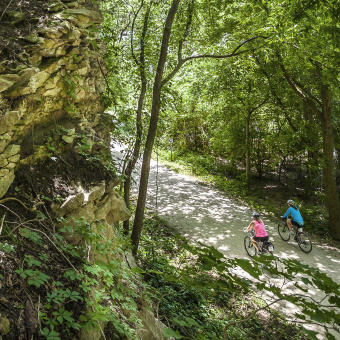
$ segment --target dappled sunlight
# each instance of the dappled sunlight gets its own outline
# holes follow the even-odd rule
[[[333,258],[329,257],[328,257],[330,260],[331,261],[339,264],[339,269],[340,267],[340,260],[337,260]]]
[[[244,259],[253,261],[246,253],[244,246],[244,238],[247,234],[243,232],[243,228],[247,227],[252,220],[252,209],[233,199],[227,197],[218,191],[195,182],[194,178],[182,175],[170,170],[152,160],[150,173],[147,200],[147,207],[155,211],[160,216],[166,220],[169,225],[174,227],[185,237],[193,242],[200,242],[208,246],[213,246],[224,255],[226,259]],[[328,274],[334,281],[339,282],[340,259],[339,252],[323,245],[317,245],[313,243],[313,249],[311,253],[303,253],[296,242],[291,238],[289,242],[283,241],[278,233],[277,226],[279,219],[272,219],[263,215],[264,222],[271,241],[274,245],[274,253],[278,260],[278,270],[284,270],[283,265],[279,260],[295,260],[304,265],[308,265]],[[301,274],[296,274],[293,282],[287,282],[281,277],[269,274],[264,271],[260,279],[268,285],[274,285],[280,288],[283,294],[305,294],[298,288],[305,286]],[[292,319],[295,312],[301,311],[298,307],[286,301],[281,301],[273,305],[275,309],[282,312]],[[253,282],[258,281],[240,267],[234,267],[229,272]],[[137,196],[139,184],[138,174],[141,165],[139,161],[136,169],[135,178],[136,182],[132,187],[132,193]],[[316,289],[312,288],[307,291],[309,296],[320,301],[324,296]],[[273,301],[275,295],[267,291],[259,292],[267,302]],[[318,326],[314,325],[310,327],[318,331]]]
[[[278,254],[277,252],[277,256],[278,256],[283,259],[288,260],[288,259],[299,260],[300,257],[295,253],[292,251],[288,253],[286,252],[281,252]]]

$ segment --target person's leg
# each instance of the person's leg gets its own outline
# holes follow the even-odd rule
[[[254,238],[253,236],[251,239],[251,240],[253,244],[257,250],[259,253],[260,251],[258,247],[258,245],[255,239]]]
[[[262,252],[264,242],[267,242],[269,240],[269,236],[265,236],[267,237],[261,237],[257,239],[257,242],[260,243],[261,249]]]
[[[292,223],[291,219],[287,219],[287,223],[290,233],[292,233]]]

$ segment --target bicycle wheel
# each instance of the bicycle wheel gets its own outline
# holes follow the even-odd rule
[[[312,244],[311,240],[308,235],[303,232],[297,235],[298,244],[300,248],[303,252],[307,253],[311,252],[312,248]]]
[[[290,238],[290,236],[289,229],[287,225],[284,221],[280,221],[278,225],[278,232],[280,236],[284,241],[288,241]]]
[[[251,240],[251,237],[247,236],[245,236],[244,239],[244,246],[247,253],[250,257],[257,255],[257,250],[255,246],[253,244]]]

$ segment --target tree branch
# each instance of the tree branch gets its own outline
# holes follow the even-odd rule
[[[177,65],[175,67],[172,72],[170,72],[168,76],[162,81],[162,86],[172,79],[182,66],[186,62],[194,59],[207,58],[222,59],[229,58],[243,54],[248,52],[252,52],[257,50],[259,48],[250,49],[237,52],[241,47],[247,43],[256,39],[260,37],[256,36],[246,40],[236,47],[232,53],[227,55],[214,55],[210,54],[198,55],[194,55],[180,60],[181,56],[181,51],[178,55],[179,59]]]
[[[321,113],[315,104],[313,100],[316,100],[312,97],[310,97],[308,93],[302,86],[297,83],[295,83],[293,79],[290,76],[283,63],[283,60],[281,56],[277,51],[276,55],[279,61],[279,64],[282,71],[284,77],[290,86],[293,90],[301,99],[307,103],[321,121],[322,117]],[[320,103],[321,102],[317,101],[319,105]],[[306,96],[306,92],[307,94],[308,96]],[[299,86],[300,88],[297,87]]]
[[[132,22],[131,31],[131,38],[130,42],[131,54],[137,66],[139,63],[134,53],[133,44],[133,37],[135,21],[139,13],[143,6],[143,0],[141,0],[141,4],[134,17]]]

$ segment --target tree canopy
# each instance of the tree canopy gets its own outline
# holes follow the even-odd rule
[[[340,5],[337,1],[318,2],[282,1],[210,1],[202,0],[178,1],[171,26],[167,28],[166,23],[174,5],[174,1],[133,1],[112,0],[104,2],[102,6],[106,19],[103,31],[103,36],[108,45],[107,59],[111,68],[109,101],[114,109],[120,130],[140,141],[134,148],[134,157],[138,156],[141,146],[151,156],[155,135],[165,145],[168,138],[173,138],[175,148],[182,151],[193,150],[223,158],[228,169],[244,169],[246,185],[251,185],[251,178],[255,175],[275,174],[280,177],[282,170],[292,166],[303,180],[306,194],[318,185],[321,169],[327,203],[330,234],[340,239],[340,207],[337,185],[339,149],[339,28],[338,20]],[[165,34],[169,34],[165,46],[164,41]],[[149,134],[149,145],[144,146]],[[155,85],[159,94],[155,95]],[[147,181],[147,174],[142,181]]]

